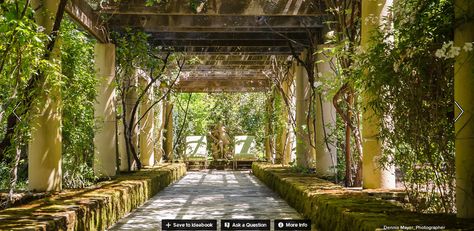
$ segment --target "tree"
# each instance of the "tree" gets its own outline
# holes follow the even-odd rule
[[[55,78],[46,78],[50,76],[60,76],[59,65],[52,58],[57,47],[59,31],[67,1],[61,0],[57,11],[50,29],[46,30],[33,21],[34,16],[39,17],[42,7],[37,8],[35,13],[30,6],[35,2],[26,1],[0,2],[0,30],[4,32],[0,38],[0,52],[4,53],[0,60],[0,77],[7,90],[3,92],[0,116],[0,123],[5,125],[5,129],[2,133],[0,144],[0,162],[11,162],[10,154],[14,153],[11,177],[10,198],[17,183],[18,167],[22,153],[22,149],[27,144],[31,120],[36,116],[33,111],[44,88],[44,84],[58,84]]]
[[[120,34],[115,34],[115,42],[118,46],[117,59],[117,75],[116,79],[120,96],[122,117],[125,135],[125,140],[128,159],[128,170],[131,171],[132,167],[130,161],[131,157],[135,161],[137,169],[141,169],[141,162],[139,158],[139,153],[134,143],[134,131],[145,116],[151,109],[165,98],[170,93],[180,74],[186,59],[171,54],[170,52],[163,52],[160,47],[155,47],[148,42],[148,35],[139,31],[128,30],[124,33]],[[141,116],[137,119],[138,109],[141,102],[147,94],[154,94],[149,92],[153,85],[158,85],[158,90],[163,83],[168,86],[166,91],[148,108],[142,108]],[[137,78],[141,77],[149,79],[143,88],[139,88]],[[137,94],[137,99],[131,99],[131,94]],[[141,72],[139,77],[137,71]]]

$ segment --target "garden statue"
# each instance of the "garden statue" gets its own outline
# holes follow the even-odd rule
[[[209,134],[213,141],[211,148],[212,154],[214,159],[225,159],[230,157],[232,157],[227,155],[231,152],[227,151],[229,150],[230,138],[226,131],[226,128],[219,122],[215,128],[215,129],[210,132],[209,133]]]

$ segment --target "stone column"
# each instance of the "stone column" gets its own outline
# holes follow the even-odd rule
[[[309,137],[309,133],[310,129],[307,124],[308,102],[310,90],[307,73],[304,67],[298,64],[295,69],[296,101],[296,162],[298,166],[305,167],[309,167],[311,162],[311,158],[312,156]]]
[[[95,150],[94,153],[94,171],[97,176],[104,177],[114,176],[116,173],[116,132],[115,93],[115,85],[114,81],[115,75],[115,44],[102,44],[98,43],[95,47],[95,59],[96,75],[98,80],[97,93],[98,93],[94,111],[95,125],[98,130],[95,134],[94,139]]]
[[[141,73],[137,70],[131,74],[130,79],[131,77],[130,85],[125,97],[126,110],[125,116],[126,122],[129,126],[134,126],[129,123],[132,115],[132,111],[138,97],[137,92],[138,78]],[[136,166],[133,156],[132,157],[130,153],[130,158],[128,158],[126,146],[126,141],[125,132],[122,124],[122,128],[118,130],[122,134],[119,142],[123,142],[123,148],[125,148],[124,152],[120,152],[120,162],[121,160],[120,170],[124,171],[128,171],[129,165],[131,170],[134,170]],[[132,144],[137,152],[139,152],[138,146],[139,142],[139,126],[135,126],[132,132]],[[137,118],[135,118],[136,123]],[[134,116],[137,117],[137,115]]]
[[[117,135],[118,143],[119,163],[119,170],[122,171],[128,171],[127,151],[126,148],[125,137],[123,121],[122,119],[118,119],[117,124]]]
[[[273,153],[272,150],[272,123],[273,105],[273,101],[274,93],[273,91],[269,97],[268,95],[265,102],[266,112],[267,116],[265,126],[265,154],[267,161],[271,161]]]
[[[277,108],[281,108],[281,111],[275,111],[279,116],[280,114],[283,121],[281,130],[276,134],[275,143],[275,148],[277,156],[276,155],[277,160],[275,163],[286,165],[290,162],[291,149],[290,130],[291,126],[290,121],[289,110],[286,105],[285,101],[285,97],[288,97],[288,100],[291,101],[290,89],[291,83],[290,79],[288,79],[281,83],[282,92],[275,95],[275,105]]]
[[[337,158],[336,145],[334,142],[326,141],[327,137],[326,136],[335,128],[336,122],[336,111],[331,100],[328,100],[322,89],[317,92],[319,93],[316,98],[316,137],[316,171],[319,176],[326,177],[334,177],[337,173],[336,167],[337,165]],[[321,60],[325,62],[319,62],[317,68],[318,72],[325,76],[336,77],[330,66],[331,59],[329,60],[321,54],[319,54],[316,60]],[[324,49],[321,45],[318,49]],[[321,81],[318,77],[315,81]]]
[[[388,169],[384,169],[378,164],[382,154],[381,140],[379,138],[381,118],[374,113],[373,109],[369,106],[367,104],[374,96],[366,92],[362,94],[362,96],[364,109],[362,117],[362,131],[363,153],[363,177],[363,188],[371,189],[382,188],[395,188],[395,174],[394,167]],[[364,50],[367,47],[370,40],[371,33],[381,22],[384,16],[386,16],[389,8],[392,4],[392,0],[381,0],[377,1],[369,0],[362,0],[362,12],[361,45]]]
[[[155,158],[155,162],[160,163],[162,163],[161,162],[163,158],[163,131],[164,127],[163,116],[163,101],[160,101],[155,107],[155,137],[156,137],[154,146]]]
[[[169,98],[169,96],[167,100],[164,104],[164,121],[165,125],[164,138],[165,139],[163,143],[164,145],[165,156],[166,156],[169,162],[174,162],[173,147],[173,105]]]
[[[153,98],[154,91],[153,85],[149,89],[145,96],[142,100],[141,105],[141,113],[140,117],[147,113],[144,118],[140,122],[141,126],[140,127],[140,160],[143,166],[154,166],[155,160],[154,143],[155,145],[154,126],[155,115],[153,107],[147,112],[146,111],[152,106],[154,97]],[[149,79],[140,78],[140,82],[143,90],[147,86],[150,81]]]
[[[28,148],[28,182],[30,190],[43,191],[60,191],[62,188],[62,169],[61,165],[62,145],[61,122],[61,89],[59,85],[48,82],[53,79],[59,80],[59,76],[48,76],[41,92],[38,98],[38,105],[32,111],[35,116],[31,122],[31,138]],[[44,33],[49,34],[51,33],[59,3],[57,0],[34,0],[31,2],[33,9],[37,9],[35,13],[35,19],[37,23],[45,28]],[[60,54],[59,41],[57,41],[50,58],[58,63],[60,60]]]
[[[274,152],[275,158],[274,163],[277,164],[284,164],[285,152],[286,138],[285,140],[286,130],[286,123],[284,123],[280,125],[281,121],[277,121],[275,122],[283,128],[274,131],[276,136],[274,140],[275,140],[275,154]],[[278,116],[278,115],[281,116],[281,120],[285,120],[286,110],[284,106],[282,94],[281,92],[278,92],[278,94],[275,94],[275,99],[274,103],[275,107],[274,113]]]
[[[296,162],[296,148],[297,144],[296,131],[297,128],[296,117],[296,70],[297,68],[296,63],[293,63],[292,67],[290,71],[292,77],[291,82],[290,88],[289,88],[292,94],[291,95],[290,101],[291,103],[291,107],[289,111],[291,117],[293,117],[294,121],[292,121],[293,125],[291,126],[290,127],[289,132],[290,148],[291,146],[290,157],[290,162]]]
[[[473,152],[474,148],[474,122],[472,118],[474,111],[474,50],[468,51],[462,49],[459,56],[456,58],[454,76],[454,99],[464,111],[455,123],[455,154],[456,176],[456,199],[457,217],[462,218],[474,218],[474,156]],[[455,0],[455,15],[460,24],[455,28],[454,45],[458,47],[464,47],[466,43],[470,43],[474,42],[474,21],[465,16],[471,15],[474,10],[474,1],[470,0]],[[456,115],[462,112],[454,104]]]
[[[290,116],[288,112],[287,106],[285,102],[284,96],[282,96],[281,104],[282,112],[282,116],[285,120],[285,127],[278,138],[280,144],[279,148],[279,152],[281,155],[281,163],[284,165],[288,165],[291,160],[291,139],[290,135],[291,123],[290,119],[291,120]],[[291,95],[288,95],[291,93],[290,89],[291,85],[291,81],[284,81],[282,84],[282,89],[285,95],[289,96],[289,101],[291,101]]]

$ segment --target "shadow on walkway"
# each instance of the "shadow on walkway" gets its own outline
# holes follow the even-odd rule
[[[168,219],[279,219],[301,219],[300,215],[283,200],[247,171],[223,171],[208,170],[197,172],[190,172],[182,179],[159,193],[150,200],[113,226],[110,230],[161,230],[161,219]]]

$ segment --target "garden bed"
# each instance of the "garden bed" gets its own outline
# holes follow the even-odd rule
[[[7,190],[3,191],[5,192],[0,192],[0,211],[7,208],[22,205],[31,202],[31,201],[40,199],[51,195],[51,193],[47,192],[31,192],[27,191],[21,192],[17,192],[13,193],[12,200],[11,198],[10,204],[8,204],[9,194]]]
[[[79,190],[70,190],[55,194],[45,198],[33,201],[24,205],[7,209],[0,211],[0,230],[103,230],[109,227],[128,213],[142,204],[162,189],[184,176],[186,172],[186,168],[184,164],[167,164],[133,173],[119,176],[112,180],[99,183],[93,187]]]
[[[280,167],[264,163],[254,163],[252,167],[253,174],[276,192],[307,219],[311,219],[312,223],[320,230],[362,230],[366,231],[381,230],[407,230],[411,228],[414,230],[474,230],[474,220],[465,220],[457,219],[455,215],[439,214],[422,214],[409,211],[400,206],[386,200],[378,198],[373,191],[353,191],[347,190],[340,186],[318,178],[313,174],[304,174],[291,172],[290,168]],[[380,194],[386,194],[386,192],[380,191]]]

